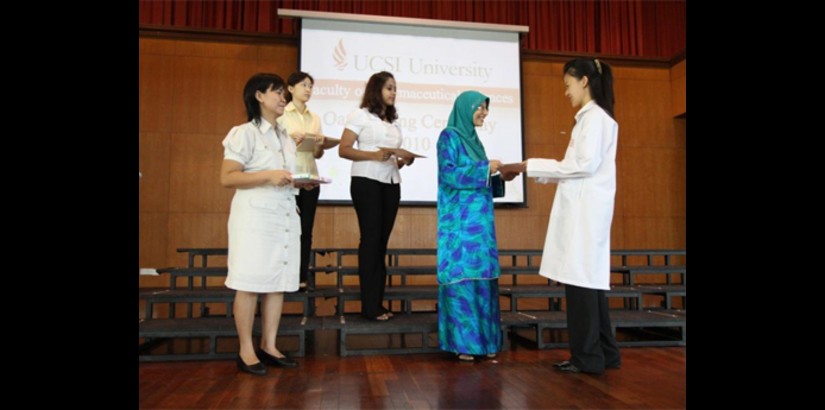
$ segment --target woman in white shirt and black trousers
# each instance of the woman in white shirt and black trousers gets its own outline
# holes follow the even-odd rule
[[[394,105],[396,96],[396,84],[392,73],[383,71],[370,76],[359,108],[348,115],[339,147],[339,156],[352,160],[350,192],[359,221],[360,237],[358,258],[362,316],[372,320],[385,321],[392,317],[392,313],[382,305],[387,274],[385,260],[387,246],[397,213],[400,200],[400,167],[412,164],[413,159],[397,158],[390,152],[379,148],[400,148],[402,144],[401,128],[394,122],[399,118]],[[352,147],[357,140],[358,148]]]

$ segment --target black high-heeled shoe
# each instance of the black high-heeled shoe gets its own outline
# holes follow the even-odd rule
[[[243,360],[239,353],[235,361],[239,370],[256,375],[263,375],[267,374],[267,369],[265,365],[260,361],[252,365],[247,365]]]
[[[288,368],[293,368],[298,366],[298,363],[293,360],[286,355],[282,358],[278,358],[268,353],[262,349],[259,349],[257,353],[258,357],[262,362],[272,366]]]

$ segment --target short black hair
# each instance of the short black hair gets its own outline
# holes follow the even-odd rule
[[[265,93],[270,90],[277,90],[285,88],[284,80],[278,75],[270,73],[257,73],[248,80],[243,91],[243,98],[247,113],[248,121],[252,121],[256,124],[260,124],[260,119],[261,115],[260,104],[256,98],[256,92],[259,91]]]

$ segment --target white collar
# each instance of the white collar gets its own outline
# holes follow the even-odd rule
[[[587,103],[575,114],[575,118],[576,122],[579,122],[584,113],[592,109],[597,106],[598,106],[595,102],[595,100],[592,100]]]

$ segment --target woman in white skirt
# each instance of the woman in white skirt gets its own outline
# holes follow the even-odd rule
[[[228,226],[228,276],[224,285],[236,291],[233,311],[241,349],[235,362],[240,370],[258,375],[267,374],[266,364],[282,367],[296,367],[297,363],[280,352],[275,345],[283,303],[283,292],[298,291],[299,279],[300,245],[301,224],[296,208],[295,196],[297,188],[312,189],[314,185],[294,186],[290,170],[295,168],[296,146],[283,127],[277,124],[276,119],[283,114],[286,103],[284,96],[285,83],[279,75],[262,73],[251,77],[244,88],[243,97],[249,122],[232,128],[223,141],[225,150],[220,179],[223,186],[236,189],[231,205]],[[251,339],[258,293],[264,294],[261,305],[262,331],[260,350],[255,350]]]

